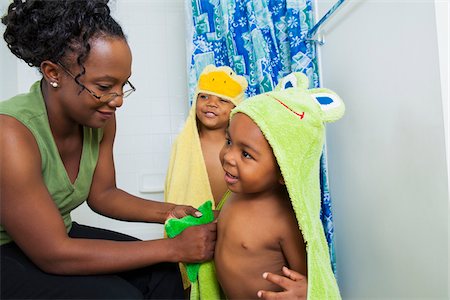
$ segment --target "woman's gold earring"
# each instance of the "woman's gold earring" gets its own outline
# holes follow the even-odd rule
[[[57,82],[50,82],[50,85],[54,88],[58,88],[58,86],[59,86]]]

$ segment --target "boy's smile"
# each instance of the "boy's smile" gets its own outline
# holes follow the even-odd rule
[[[204,126],[210,129],[226,128],[228,125],[229,116],[231,111],[234,107],[234,105],[232,102],[210,94],[200,93],[197,98],[196,105],[196,114],[200,124],[199,123],[200,130]]]
[[[225,180],[227,184],[227,185],[231,185],[237,183],[239,178],[235,176],[234,176],[229,173],[225,171]]]

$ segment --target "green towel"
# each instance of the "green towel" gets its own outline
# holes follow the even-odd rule
[[[216,278],[215,268],[213,261],[201,263],[185,263],[188,277],[191,283],[191,294],[190,299],[219,299],[224,298]],[[210,223],[214,220],[214,214],[212,208],[212,201],[206,201],[197,209],[203,214],[199,218],[191,216],[187,216],[180,219],[170,219],[166,221],[165,228],[167,234],[169,238],[173,238],[189,227],[199,225]]]
[[[216,278],[215,266],[213,261],[209,261],[200,265],[198,276],[198,280],[191,283],[191,289],[190,300],[197,300],[201,299],[208,300],[212,300],[225,299],[225,297]]]
[[[237,113],[243,113],[250,117],[258,126],[268,141],[273,150],[285,182],[299,226],[307,246],[308,292],[308,299],[340,299],[340,293],[331,266],[328,247],[320,217],[320,177],[319,173],[320,161],[325,138],[325,122],[334,122],[343,116],[345,109],[343,101],[333,92],[325,88],[309,89],[308,79],[303,73],[291,73],[280,81],[274,91],[251,97],[239,104],[232,112],[230,117]]]

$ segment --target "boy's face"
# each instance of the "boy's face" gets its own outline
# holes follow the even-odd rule
[[[235,107],[231,101],[223,99],[219,97],[212,95],[201,93],[197,96],[196,107],[196,115],[199,122],[199,127],[205,127],[208,129],[215,129],[224,128],[224,129],[228,126],[229,118],[231,110]]]
[[[232,117],[227,134],[227,141],[220,153],[220,158],[225,174],[225,180],[229,189],[233,192],[238,193],[259,193],[269,191],[279,187],[282,181],[282,178],[274,155],[272,149],[257,125],[246,114],[238,113]]]

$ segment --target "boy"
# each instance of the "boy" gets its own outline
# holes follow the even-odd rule
[[[228,188],[223,180],[224,173],[219,158],[219,153],[225,142],[225,131],[228,126],[230,111],[244,99],[247,81],[243,76],[236,75],[231,68],[226,66],[216,67],[212,65],[207,65],[200,75],[194,97],[194,101],[183,129],[173,144],[165,185],[165,201],[180,204],[187,204],[197,207],[208,200],[213,200],[213,209],[220,209],[219,203]],[[183,276],[185,288],[189,286],[187,278]]]
[[[319,162],[324,139],[324,122],[335,121],[343,115],[344,105],[337,95],[325,89],[307,90],[308,82],[307,77],[300,73],[294,73],[284,78],[277,87],[276,91],[249,98],[233,110],[226,143],[219,155],[225,172],[224,177],[231,194],[221,211],[218,221],[218,237],[214,256],[218,280],[227,298],[256,298],[260,290],[279,291],[279,287],[265,280],[261,275],[267,271],[281,275],[282,266],[286,266],[300,273],[308,276],[308,299],[340,299],[339,291],[331,267],[326,241],[320,219],[320,201]],[[281,90],[286,87],[292,88]]]
[[[214,200],[214,205],[218,204],[227,189],[223,179],[223,172],[219,158],[219,153],[225,141],[225,131],[227,127],[231,110],[244,99],[247,82],[245,77],[236,75],[231,68],[226,66],[216,67],[212,65],[207,65],[199,77],[197,88],[194,95],[194,101],[183,129],[173,144],[165,186],[165,200],[180,204],[188,204],[197,207],[207,200]]]

